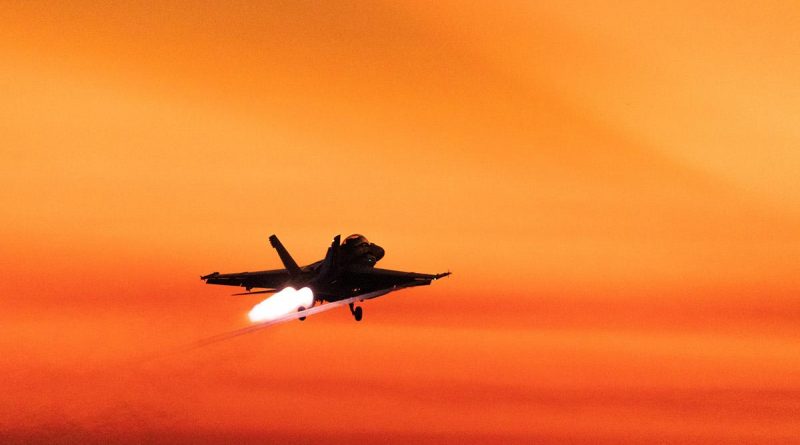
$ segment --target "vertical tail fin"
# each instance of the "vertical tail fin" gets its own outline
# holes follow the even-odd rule
[[[320,270],[319,279],[323,280],[330,279],[332,275],[336,270],[338,259],[338,255],[340,244],[340,235],[336,235],[331,245],[328,249]]]
[[[275,248],[284,266],[289,272],[290,276],[294,276],[299,275],[301,271],[297,264],[277,237],[277,236],[273,234],[269,238],[270,243],[273,248]]]

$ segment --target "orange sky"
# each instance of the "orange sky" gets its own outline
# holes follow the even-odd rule
[[[800,7],[794,2],[640,2],[610,6],[605,2],[506,3],[422,2],[331,2],[43,3],[6,1],[0,14],[0,203],[0,264],[4,273],[0,330],[0,436],[3,442],[253,442],[540,443],[800,443],[800,266],[800,33]],[[201,284],[199,274],[280,267],[266,237],[276,232],[299,263],[320,259],[333,234],[362,233],[388,251],[380,266],[422,272],[454,271],[449,279],[368,302],[360,325],[343,309],[196,350],[165,353],[204,337],[241,327],[256,297],[230,297],[230,289]]]

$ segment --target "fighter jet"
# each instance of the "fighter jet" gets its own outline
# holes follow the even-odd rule
[[[200,277],[208,284],[244,287],[247,292],[233,294],[242,295],[277,292],[289,287],[296,289],[307,287],[313,292],[313,300],[308,307],[300,306],[296,311],[260,324],[272,324],[293,319],[304,320],[307,316],[337,307],[347,305],[356,321],[361,321],[364,312],[356,303],[409,287],[428,285],[433,281],[447,276],[451,273],[425,274],[376,268],[375,264],[384,257],[384,249],[368,240],[363,235],[353,234],[340,243],[340,235],[335,236],[323,260],[300,267],[275,235],[269,237],[270,245],[276,249],[285,269],[222,274],[217,271]],[[258,291],[250,291],[253,289],[265,289]]]

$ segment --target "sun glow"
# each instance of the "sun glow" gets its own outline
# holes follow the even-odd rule
[[[301,308],[309,308],[313,305],[314,299],[313,293],[311,289],[307,287],[296,290],[291,287],[287,287],[259,303],[252,308],[248,314],[249,319],[253,322],[260,322],[273,320],[281,316],[288,314]]]

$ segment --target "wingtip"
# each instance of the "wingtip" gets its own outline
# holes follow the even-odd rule
[[[212,278],[220,274],[220,272],[212,272],[211,274],[205,275],[200,277],[201,280],[206,280],[210,278]]]

